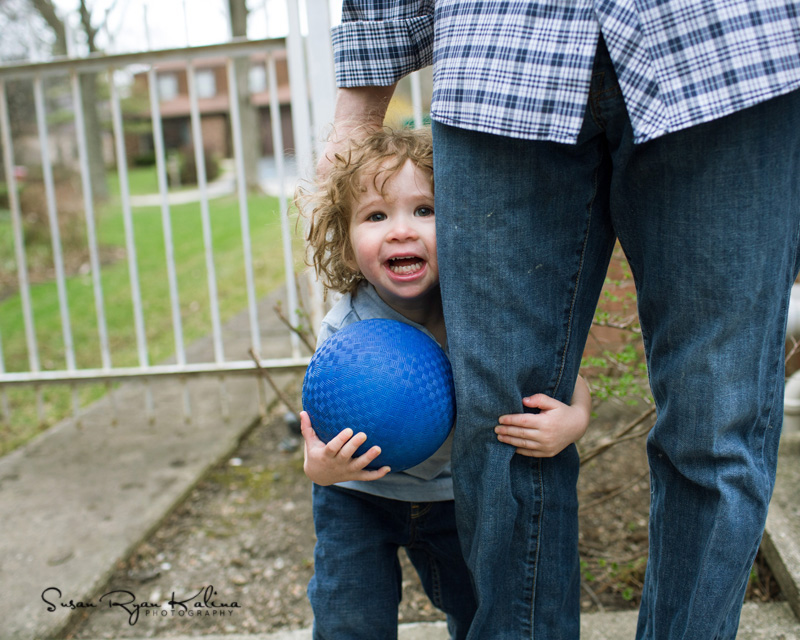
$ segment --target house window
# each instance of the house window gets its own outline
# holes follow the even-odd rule
[[[205,69],[203,70],[195,71],[195,76],[198,98],[202,99],[214,97],[217,93],[216,86],[216,78],[213,70]]]
[[[176,74],[172,73],[160,73],[157,77],[159,99],[163,102],[173,100],[178,96],[178,79]]]
[[[266,70],[263,64],[259,64],[251,67],[249,71],[249,89],[251,94],[260,93],[266,91],[267,85],[266,80]]]

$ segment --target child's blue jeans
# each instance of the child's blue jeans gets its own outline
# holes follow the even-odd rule
[[[635,146],[625,106],[609,57],[601,51],[597,56],[583,128],[576,146],[529,141],[471,132],[433,122],[438,256],[450,355],[456,382],[458,416],[454,434],[453,468],[459,529],[480,602],[470,639],[577,639],[580,586],[576,502],[578,457],[574,446],[550,460],[522,457],[496,439],[497,416],[522,410],[521,397],[540,391],[569,401],[613,245],[618,238],[629,260],[635,281],[650,380],[658,417],[647,443],[651,472],[650,552],[637,637],[646,639],[731,640],[735,637],[744,591],[763,530],[774,479],[783,405],[785,326],[790,289],[798,271],[798,232],[800,228],[800,90],[726,117]]]
[[[315,573],[309,585],[308,593],[314,614],[314,640],[391,640],[397,638],[398,610],[402,589],[402,579],[398,552],[403,546],[419,575],[424,589],[434,605],[446,614],[452,639],[465,639],[476,607],[471,585],[456,531],[453,501],[416,503],[393,500],[334,486],[326,487],[313,485],[313,508],[317,541],[314,554]]]

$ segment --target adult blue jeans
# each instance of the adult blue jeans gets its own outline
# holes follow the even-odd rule
[[[800,91],[710,122],[636,146],[612,64],[601,45],[596,61],[584,124],[576,146],[520,140],[461,130],[434,122],[437,242],[449,351],[455,375],[458,413],[454,442],[453,464],[459,531],[479,601],[469,639],[573,639],[579,637],[579,570],[576,484],[579,464],[575,446],[548,460],[524,457],[497,441],[493,429],[500,414],[523,411],[521,397],[541,391],[568,403],[613,246],[618,238],[633,271],[657,421],[646,443],[651,472],[650,547],[637,638],[734,639],[746,584],[762,533],[773,486],[782,415],[784,334],[790,288],[798,272],[798,229],[800,221]]]
[[[397,638],[398,608],[402,593],[402,579],[398,553],[400,547],[404,547],[421,580],[424,589],[434,605],[446,614],[451,638],[461,640],[466,637],[476,606],[456,530],[453,501],[416,503],[393,500],[334,486],[324,487],[313,485],[313,508],[317,541],[314,552],[315,573],[309,585],[308,592],[314,615],[313,640],[391,640]]]

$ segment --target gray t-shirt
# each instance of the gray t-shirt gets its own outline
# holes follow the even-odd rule
[[[382,478],[374,481],[349,481],[336,485],[379,496],[403,501],[426,502],[453,500],[453,493],[450,462],[452,439],[452,431],[446,441],[434,455],[418,465],[401,472],[393,472]],[[422,326],[410,320],[387,305],[379,296],[373,286],[363,281],[354,295],[344,294],[325,317],[320,330],[317,343],[317,348],[329,337],[349,324],[362,320],[383,318],[401,321],[422,331],[432,338],[432,334]],[[353,416],[356,422],[353,426],[354,431],[358,433],[357,416]]]

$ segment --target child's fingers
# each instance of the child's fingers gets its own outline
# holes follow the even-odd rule
[[[503,426],[527,428],[531,428],[535,426],[538,419],[537,414],[523,413],[518,414],[509,414],[498,417],[499,426]]]
[[[385,465],[379,469],[375,470],[367,470],[366,467],[374,461],[381,454],[381,448],[375,444],[366,452],[354,460],[354,467],[361,471],[359,479],[366,480],[375,480],[389,473],[391,469]]]
[[[546,446],[538,441],[529,439],[498,435],[498,440],[503,443],[515,447],[515,452],[526,457],[549,457],[554,454],[548,451]]]
[[[536,450],[540,448],[540,443],[533,439],[511,435],[502,434],[498,434],[498,440],[504,443],[521,449]]]
[[[346,429],[350,434],[351,436],[341,447],[338,455],[348,459],[352,458],[356,451],[367,439],[366,434],[362,432],[352,435],[353,433],[351,429]]]
[[[523,448],[516,448],[516,453],[523,456],[537,458],[550,457],[549,455],[543,452],[538,450],[534,450]]]
[[[359,479],[367,481],[371,481],[376,480],[383,477],[388,474],[391,470],[389,466],[384,466],[379,469],[375,470],[364,470],[361,475]]]
[[[341,431],[333,438],[329,441],[325,447],[327,454],[332,457],[338,455],[340,452],[353,437],[353,429],[347,428]]]
[[[518,426],[518,424],[512,423],[508,423],[495,426],[495,433],[499,435],[513,437],[521,439],[529,439],[537,437],[538,430],[535,424],[524,426]]]
[[[524,438],[529,436],[532,430],[529,428],[513,427],[509,425],[499,424],[494,428],[494,432],[499,436],[503,436],[513,438]]]
[[[523,398],[523,404],[529,408],[537,408],[543,411],[552,410],[563,406],[565,404],[545,394],[539,393],[528,397]]]
[[[538,393],[521,399],[525,407],[538,409],[542,412],[550,411],[558,409],[562,409],[567,406],[563,403],[545,394]],[[535,425],[540,414],[532,413],[503,414],[498,420],[499,424],[514,425],[524,427],[531,427]]]
[[[300,417],[300,422],[301,434],[307,445],[310,445],[320,441],[319,440],[311,424],[310,418],[307,412],[301,411],[299,415]]]
[[[381,449],[379,446],[375,445],[360,456],[354,460],[354,467],[357,469],[363,469],[373,462],[381,453]]]

